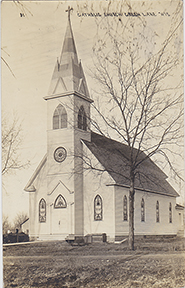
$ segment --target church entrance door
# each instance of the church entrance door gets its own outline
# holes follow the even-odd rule
[[[70,231],[69,230],[69,211],[68,207],[64,208],[56,208],[52,206],[50,210],[50,234],[55,235],[59,235],[61,236],[60,239],[65,239],[66,236],[69,235]]]

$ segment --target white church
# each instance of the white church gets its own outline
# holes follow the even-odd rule
[[[29,232],[30,240],[49,240],[82,239],[87,235],[99,235],[105,233],[108,241],[120,240],[128,236],[129,226],[129,183],[126,176],[128,175],[127,162],[128,146],[124,144],[110,139],[91,131],[90,126],[90,108],[92,101],[90,97],[82,66],[78,58],[70,20],[70,12],[68,12],[68,22],[61,55],[55,66],[49,89],[48,95],[44,98],[47,102],[47,152],[25,187],[25,191],[29,192]],[[179,195],[168,182],[165,173],[149,159],[141,166],[150,177],[142,182],[136,179],[135,205],[134,209],[135,235],[177,235],[178,231],[183,229],[183,207],[176,204],[176,199]],[[91,161],[97,169],[85,169],[86,161]],[[97,172],[104,169],[104,173]],[[124,171],[125,175],[119,172]]]

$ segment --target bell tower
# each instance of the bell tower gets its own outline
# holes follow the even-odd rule
[[[52,192],[57,183],[62,182],[65,187],[71,192],[70,199],[70,204],[66,198],[67,205],[73,205],[70,214],[71,227],[68,232],[78,237],[84,237],[83,188],[83,161],[82,157],[83,153],[81,139],[91,141],[90,122],[90,105],[93,101],[89,98],[89,93],[81,62],[78,58],[71,24],[70,15],[72,8],[68,7],[68,21],[61,54],[57,59],[49,88],[48,95],[44,98],[47,102],[47,195],[52,195]]]

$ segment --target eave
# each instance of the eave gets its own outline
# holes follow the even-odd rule
[[[38,166],[30,179],[27,184],[25,188],[23,189],[27,192],[35,192],[36,190],[36,188],[32,184],[35,179],[44,165],[47,159],[47,153],[43,158]]]
[[[135,187],[135,190],[146,192],[156,194],[173,197],[179,197],[179,194],[176,192],[177,195],[173,195],[165,192],[158,191],[154,191],[147,189],[146,189]],[[110,183],[112,184],[108,184],[105,186],[115,186],[127,188],[129,189],[130,187],[127,185],[115,183]]]
[[[92,99],[88,98],[84,95],[76,91],[67,91],[69,92],[65,92],[58,94],[50,95],[43,97],[45,100],[55,99],[56,98],[68,96],[73,95],[77,96],[82,99],[90,103],[95,102]]]

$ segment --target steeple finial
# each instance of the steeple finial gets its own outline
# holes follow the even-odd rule
[[[74,9],[72,7],[68,6],[68,9],[64,12],[68,12],[68,19],[70,22],[70,12]]]

